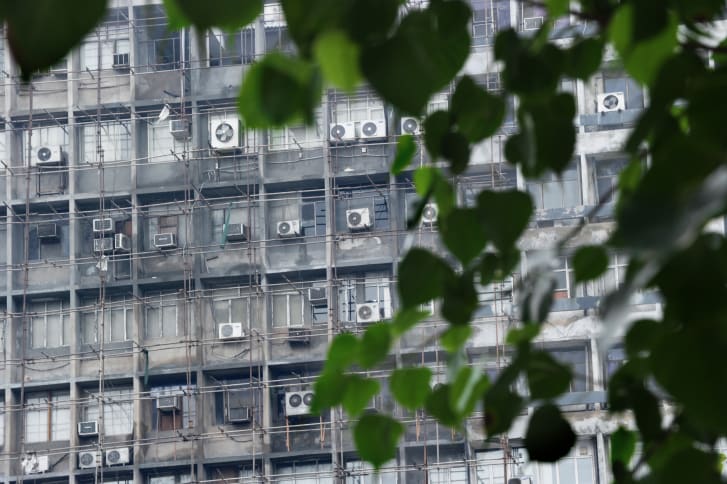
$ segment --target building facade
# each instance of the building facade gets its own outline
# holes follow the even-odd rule
[[[487,439],[479,411],[460,432],[440,426],[425,412],[400,409],[386,390],[370,404],[372,410],[392,412],[407,425],[395,459],[378,475],[356,457],[348,416],[339,408],[319,417],[308,412],[312,382],[321,370],[329,341],[340,332],[357,332],[397,311],[396,263],[409,247],[421,246],[445,253],[437,235],[436,206],[431,206],[417,230],[405,230],[416,198],[411,171],[393,177],[389,172],[399,134],[413,133],[421,146],[419,119],[403,117],[364,87],[353,95],[327,90],[314,125],[267,131],[245,129],[235,110],[242,76],[256,58],[271,50],[293,51],[278,3],[267,3],[263,17],[238,33],[169,31],[162,5],[138,0],[113,0],[104,22],[60,64],[23,86],[4,43],[0,137],[0,395],[0,482],[89,483],[279,482],[300,484],[359,483],[502,483],[516,475],[535,484],[591,484],[608,482],[608,436],[618,424],[605,414],[605,381],[624,359],[619,346],[600,352],[596,343],[598,300],[622,281],[627,260],[615,252],[603,279],[584,285],[575,284],[569,257],[559,257],[553,266],[558,282],[554,310],[537,343],[574,368],[575,380],[561,402],[580,439],[569,457],[554,465],[530,464],[521,445],[528,413],[519,418],[507,438]],[[479,288],[481,303],[467,350],[471,363],[494,375],[509,360],[503,337],[517,319],[517,281],[585,216],[588,222],[570,247],[603,242],[611,231],[617,174],[629,160],[618,149],[647,101],[647,94],[607,56],[603,69],[588,82],[563,81],[561,88],[577,97],[578,144],[573,162],[562,176],[527,182],[503,157],[504,140],[515,130],[513,99],[502,131],[474,148],[471,167],[455,180],[459,204],[472,206],[479,190],[518,188],[532,194],[537,211],[520,244],[523,262],[506,282]],[[506,27],[533,32],[544,22],[544,11],[514,0],[471,0],[473,49],[464,71],[492,92],[500,91],[500,78],[491,49],[495,34]],[[383,379],[393,368],[422,363],[435,369],[436,381],[444,381],[445,356],[432,337],[445,327],[433,303],[431,318],[404,337],[381,369],[368,374]],[[645,292],[634,299],[633,318],[659,313],[658,298]],[[552,34],[563,42],[588,26],[574,18],[558,21]],[[429,112],[448,105],[450,88],[431,99]],[[413,167],[431,162],[420,147]]]

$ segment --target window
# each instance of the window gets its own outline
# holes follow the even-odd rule
[[[585,443],[576,443],[570,454],[556,463],[544,463],[530,462],[526,450],[521,448],[512,448],[506,455],[500,450],[478,452],[476,457],[477,463],[476,472],[478,484],[504,484],[504,466],[507,465],[507,477],[529,477],[534,484],[594,484],[596,480],[592,445]]]
[[[494,41],[495,35],[499,30],[510,27],[510,2],[507,0],[470,0],[473,12],[471,27],[472,29],[472,40],[474,46],[491,45]]]
[[[0,399],[0,446],[1,448],[4,442],[5,419],[5,404],[3,399]]]
[[[569,257],[561,256],[555,258],[555,265],[553,270],[556,283],[554,293],[554,298],[559,299],[570,298],[578,296],[582,296],[582,286],[576,286],[573,266]]]
[[[264,7],[263,20],[265,31],[266,53],[275,50],[287,53],[295,53],[295,46],[289,35],[287,27],[285,23],[282,7],[279,2],[274,3],[266,3]]]
[[[195,398],[196,386],[179,385],[173,386],[154,387],[150,389],[150,394],[153,400],[156,411],[154,415],[157,431],[165,431],[194,428],[196,415],[196,403]]]
[[[483,316],[503,316],[512,314],[513,294],[513,277],[509,276],[502,281],[494,282],[484,286],[477,284],[478,299],[480,307],[484,310]]]
[[[501,450],[490,450],[476,453],[476,480],[477,484],[505,484],[505,466],[507,466],[507,473],[508,477],[519,475],[517,471],[517,461],[518,451],[514,449],[507,455]]]
[[[36,151],[42,147],[56,147],[60,146],[65,153],[69,144],[69,137],[66,126],[52,125],[48,126],[42,126],[34,127],[32,131],[31,150],[31,158],[34,156]],[[29,158],[27,152],[29,134],[27,130],[23,130],[23,143],[21,147],[25,163],[27,163]]]
[[[68,257],[68,240],[67,236],[68,226],[65,222],[61,223],[57,218],[46,217],[46,219],[33,222],[30,228],[30,236],[28,248],[29,252],[29,260],[44,260],[63,259]],[[55,232],[55,237],[51,236]]]
[[[327,462],[309,461],[304,462],[294,462],[276,466],[275,471],[276,477],[272,480],[277,484],[333,484],[334,480],[333,476],[334,474],[331,464]]]
[[[180,68],[181,56],[181,35],[179,31],[170,31],[166,19],[164,10],[161,5],[147,5],[135,7],[135,33],[137,40],[137,66],[146,66],[148,70],[171,70]]]
[[[315,120],[312,126],[305,125],[289,126],[279,129],[270,130],[269,145],[269,151],[294,150],[300,150],[319,147],[322,139],[322,134],[320,119],[320,112],[318,112]]]
[[[578,451],[583,445],[576,444],[570,455],[565,457],[556,463],[539,465],[540,476],[542,480],[537,482],[551,482],[554,484],[593,484],[596,482],[594,461],[591,453]]]
[[[392,317],[391,283],[389,276],[385,275],[366,274],[368,275],[351,278],[341,281],[339,289],[339,316],[340,320],[354,322],[357,320],[356,305],[363,303],[375,303],[379,305],[379,317],[382,319],[388,319]]]
[[[120,435],[131,434],[133,430],[133,391],[130,387],[125,389],[104,389],[104,435]],[[88,403],[82,406],[82,413],[81,418],[85,421],[99,421],[99,412],[98,393],[87,391],[85,394],[85,399]]]
[[[176,160],[175,153],[181,153],[185,151],[184,141],[175,139],[170,132],[169,120],[165,121],[160,121],[148,122],[147,126],[148,146],[147,154],[149,162],[168,162]]]
[[[133,301],[124,297],[110,297],[105,300],[104,321],[104,343],[110,343],[128,341],[132,339],[132,330],[134,323]],[[87,301],[84,305],[85,309],[81,311],[81,320],[82,342],[86,344],[93,344],[99,342],[99,337],[101,314],[101,310],[98,301]]]
[[[304,236],[324,236],[326,232],[326,203],[325,199],[316,200],[303,198],[305,199],[301,206],[301,229]]]
[[[573,207],[581,204],[581,196],[579,172],[577,163],[573,163],[562,172],[560,176],[554,173],[548,173],[539,180],[532,181],[528,181],[527,186],[527,190],[532,196],[536,209],[548,209]]]
[[[54,348],[58,347],[69,346],[71,341],[70,324],[69,318],[63,301],[53,300],[54,301],[32,302],[27,305],[27,313],[30,319],[30,336],[31,348]]]
[[[467,469],[464,463],[452,463],[448,464],[429,465],[429,484],[454,484],[465,483],[468,481],[467,476]]]
[[[190,474],[177,474],[179,475],[156,476],[149,476],[148,480],[148,484],[183,484],[195,482]]]
[[[99,125],[91,123],[82,126],[81,131],[82,161],[87,163],[98,162],[99,158],[96,145],[97,133],[100,129],[101,146],[104,162],[127,161],[131,160],[131,135],[127,123],[113,122],[104,122]]]
[[[343,122],[353,122],[372,119],[385,119],[385,114],[383,101],[369,94],[361,94],[353,96],[344,96],[337,98],[332,103],[332,122],[342,123]]]
[[[625,283],[628,264],[628,257],[622,254],[614,253],[609,258],[608,266],[606,272],[596,281],[592,283],[601,286],[593,291],[597,291],[601,294],[606,294],[617,289]]]
[[[123,67],[128,67],[130,49],[129,32],[129,22],[126,9],[109,9],[106,21],[99,25],[96,31],[90,34],[81,45],[81,69],[94,71],[98,69],[99,50],[100,48],[101,69],[109,69],[120,66],[119,56],[125,56],[126,65]]]
[[[179,218],[177,215],[161,215],[151,214],[148,219],[149,229],[149,243],[148,247],[155,248],[154,241],[154,235],[159,234],[173,234],[177,239],[178,246],[183,244],[181,239],[180,241]]]
[[[627,110],[640,109],[644,108],[644,102],[643,89],[638,82],[628,77],[622,72],[604,72],[603,77],[603,93],[618,92],[623,92]]]
[[[627,359],[624,347],[619,345],[615,347],[608,349],[606,353],[605,363],[606,379],[609,380],[616,371],[622,366],[626,363]]]
[[[584,346],[583,348],[557,349],[547,350],[556,360],[570,367],[573,375],[568,391],[571,392],[585,392],[589,389],[590,374],[588,362],[588,354]]]
[[[481,176],[471,177],[461,185],[463,203],[468,207],[475,207],[477,204],[477,198],[482,190],[494,190],[498,191],[516,188],[516,170],[512,165],[504,163],[492,163],[488,169],[489,173]]]
[[[29,392],[25,399],[25,442],[41,442],[65,440],[70,440],[70,403],[68,391]]]
[[[398,481],[396,466],[396,462],[394,461],[384,464],[380,470],[376,472],[372,465],[364,461],[349,461],[345,463],[346,473],[345,484],[396,484]]]
[[[371,229],[376,230],[386,230],[390,228],[389,200],[388,189],[379,190],[363,189],[339,189],[338,194],[340,209],[337,210],[339,231],[349,232],[345,211],[350,210],[368,208],[371,225]]]
[[[596,185],[597,203],[602,204],[613,203],[617,196],[618,181],[619,175],[629,162],[628,158],[617,158],[613,159],[607,159],[595,160],[595,168],[594,172]]]
[[[307,302],[302,289],[297,291],[289,291],[272,294],[272,305],[273,327],[300,327],[311,321],[311,306]]]
[[[175,337],[181,335],[181,329],[178,323],[178,307],[180,303],[180,292],[172,291],[174,292],[160,292],[152,295],[146,296],[144,301],[145,313],[145,337],[149,339],[160,338]]]
[[[216,28],[212,28],[208,33],[209,64],[213,67],[218,66],[248,64],[253,63],[255,56],[255,32],[253,28],[245,28],[236,32],[225,32]]]
[[[242,224],[250,227],[247,221],[250,215],[254,212],[255,208],[241,202],[230,202],[228,207],[223,209],[216,209],[212,211],[213,237],[213,241],[221,246],[228,244],[227,235],[225,231],[225,226],[231,224]],[[248,233],[249,237],[252,235]]]
[[[215,290],[212,295],[212,304],[213,318],[216,326],[226,323],[241,322],[244,328],[251,328],[251,321],[257,321],[260,314],[259,301],[254,291],[247,288],[236,287],[238,288],[221,289]]]

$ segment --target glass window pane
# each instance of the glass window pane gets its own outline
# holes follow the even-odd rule
[[[300,326],[304,324],[304,321],[302,311],[302,296],[298,294],[289,296],[290,314],[290,326]]]
[[[577,484],[574,463],[574,459],[570,458],[566,458],[557,463],[559,479],[558,484]]]
[[[45,320],[42,316],[40,317],[35,317],[31,318],[31,332],[32,348],[41,348],[45,347]]]
[[[161,323],[160,319],[161,313],[160,308],[156,307],[148,307],[146,313],[146,338],[156,338],[161,336]]]
[[[96,342],[96,312],[88,312],[82,314],[81,318],[81,322],[82,342],[88,344]]]
[[[232,321],[236,322],[240,322],[244,323],[244,326],[247,326],[248,320],[248,300],[245,298],[238,298],[232,300],[231,307],[231,317]]]
[[[175,336],[179,334],[178,330],[177,313],[177,309],[176,305],[172,306],[164,306],[162,309],[162,333],[164,337]]]
[[[578,480],[578,484],[594,484],[593,467],[591,459],[582,458],[577,460]]]
[[[273,313],[273,327],[286,327],[288,319],[287,295],[273,295],[272,301],[273,303],[272,311]]]

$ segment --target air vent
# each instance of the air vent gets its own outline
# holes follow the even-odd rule
[[[172,233],[162,233],[158,234],[155,234],[153,239],[154,247],[160,249],[172,249],[177,247],[177,241],[176,234]]]
[[[63,153],[60,146],[41,146],[34,151],[32,160],[31,161],[31,166],[39,166],[58,165],[63,163],[64,159]]]
[[[105,451],[105,462],[107,466],[121,465],[125,465],[130,463],[130,456],[131,454],[129,448],[116,448],[114,449],[109,449]]]
[[[93,220],[93,232],[97,234],[100,233],[108,233],[113,231],[113,220],[110,218],[97,218]]]
[[[59,228],[57,224],[53,223],[46,223],[37,225],[37,238],[45,242],[54,242],[59,240]]]
[[[113,252],[114,246],[114,238],[99,238],[93,240],[93,247],[94,253],[108,253]]]
[[[329,127],[329,138],[332,143],[340,143],[354,141],[356,140],[356,134],[355,123],[351,122],[345,122],[343,123],[331,123]]]
[[[610,92],[597,95],[597,112],[602,113],[620,111],[624,110],[626,108],[625,103],[625,96],[623,92]]]
[[[277,223],[277,235],[281,238],[290,238],[300,236],[300,220],[285,220]]]
[[[422,213],[422,217],[421,220],[423,225],[431,226],[437,224],[438,214],[438,208],[436,203],[429,203],[424,206]]]
[[[239,321],[234,323],[223,323],[219,325],[218,330],[218,338],[221,340],[226,340],[237,339],[241,338],[245,336],[244,331],[243,325]]]
[[[543,24],[544,18],[539,16],[540,17],[535,17],[523,18],[523,30],[536,30],[540,28]]]
[[[362,304],[356,304],[356,319],[357,323],[371,323],[380,321],[381,319],[379,304],[377,303],[364,303]]]
[[[210,145],[212,149],[218,152],[233,151],[243,147],[241,132],[242,134],[241,122],[239,118],[228,118],[226,119],[220,119],[212,120],[210,124]]]
[[[175,395],[173,396],[161,396],[157,398],[157,409],[162,412],[172,412],[180,410],[179,403],[179,397]]]
[[[131,252],[131,242],[129,237],[122,233],[114,234],[114,250],[121,252]]]
[[[346,219],[348,228],[352,231],[359,231],[369,229],[371,225],[370,213],[368,208],[361,208],[359,209],[352,209],[346,211]]]
[[[381,119],[379,120],[363,120],[360,124],[360,138],[366,140],[379,140],[387,138],[387,133],[385,120]]]
[[[191,134],[189,121],[185,119],[178,119],[174,120],[171,120],[169,126],[170,134],[177,140],[185,140],[189,139]]]
[[[418,118],[410,117],[401,117],[400,130],[401,134],[417,135],[421,134],[421,123]]]
[[[292,327],[288,329],[288,342],[291,344],[309,344],[311,339],[311,329],[303,327]]]
[[[119,69],[128,68],[130,65],[130,60],[129,53],[113,53],[112,68]]]
[[[313,399],[313,391],[299,391],[295,392],[285,392],[285,412],[286,416],[300,416],[309,415],[311,412],[311,406]]]
[[[94,436],[98,435],[98,425],[97,421],[93,420],[94,421],[86,421],[78,423],[78,435],[84,437],[90,436]]]
[[[93,468],[98,466],[100,460],[98,452],[94,451],[81,451],[78,455],[78,467],[82,469]]]
[[[224,228],[226,236],[226,240],[229,242],[243,242],[249,240],[249,231],[248,227],[244,224],[238,223],[233,224],[227,224]]]

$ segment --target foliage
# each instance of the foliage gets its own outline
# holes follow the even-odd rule
[[[246,72],[238,107],[249,126],[275,126],[296,120],[310,121],[325,85],[351,91],[364,81],[401,113],[421,115],[429,98],[449,83],[456,84],[450,108],[426,116],[424,143],[432,159],[448,161],[447,171],[432,164],[415,170],[414,179],[421,199],[413,226],[428,199],[438,202],[442,240],[457,263],[422,249],[411,249],[401,263],[399,277],[400,311],[391,322],[371,326],[360,339],[344,333],[333,340],[325,369],[315,385],[317,411],[341,404],[352,417],[360,416],[367,400],[379,390],[379,382],[348,371],[354,368],[372,368],[382,363],[396,340],[428,315],[418,308],[429,300],[439,300],[450,327],[439,338],[450,354],[450,382],[431,390],[429,370],[417,368],[396,369],[390,378],[394,398],[405,408],[423,407],[447,426],[460,427],[478,403],[484,404],[488,437],[506,432],[525,404],[536,404],[525,439],[531,458],[553,461],[567,454],[576,437],[554,402],[573,378],[568,369],[532,345],[551,307],[553,282],[548,271],[533,271],[522,284],[521,326],[507,337],[514,350],[511,363],[493,380],[463,363],[461,352],[471,332],[470,321],[477,304],[474,284],[501,281],[518,262],[517,244],[534,210],[529,196],[522,192],[482,192],[473,208],[457,207],[449,176],[467,171],[472,145],[498,132],[503,121],[507,96],[516,96],[518,131],[508,137],[505,157],[531,179],[549,172],[560,173],[572,159],[576,140],[574,97],[557,89],[564,78],[588,79],[600,67],[605,46],[612,45],[629,74],[648,88],[651,100],[623,148],[636,160],[621,175],[615,231],[604,245],[578,249],[574,259],[576,279],[587,282],[605,271],[607,250],[616,249],[630,257],[626,283],[603,301],[602,316],[606,334],[624,333],[628,361],[609,381],[609,407],[612,412],[632,412],[637,429],[621,429],[612,436],[612,471],[618,482],[636,482],[634,471],[650,467],[644,482],[719,482],[716,442],[727,434],[722,382],[726,382],[727,317],[727,246],[722,235],[703,235],[704,223],[727,212],[727,145],[724,134],[727,75],[724,41],[708,42],[705,23],[724,9],[722,0],[580,0],[545,0],[551,19],[572,13],[589,26],[573,32],[573,42],[555,44],[549,36],[553,23],[548,21],[531,37],[506,29],[497,35],[493,54],[503,67],[504,92],[494,96],[465,76],[457,79],[470,51],[469,6],[462,0],[432,0],[426,9],[404,9],[401,0],[282,0],[283,9],[299,53],[294,57],[272,52]],[[0,10],[7,23],[11,50],[25,78],[60,59],[102,17],[101,1],[85,1],[82,9],[51,8],[51,0],[27,2],[5,0]],[[209,9],[194,1],[165,0],[173,26],[238,28],[261,13],[262,0],[229,1],[230,7]],[[366,414],[356,424],[353,435],[361,456],[378,466],[390,459],[404,428],[394,417]],[[663,318],[628,324],[622,314],[631,294],[646,288],[658,289],[664,300]],[[402,137],[392,171],[406,171],[415,150],[414,139]],[[659,399],[672,400],[676,418],[662,422]],[[531,393],[525,398],[513,390],[516,380],[525,377]],[[643,442],[644,458],[631,465],[636,440]],[[651,161],[646,172],[638,160],[646,157]],[[558,243],[559,251],[576,234]]]

